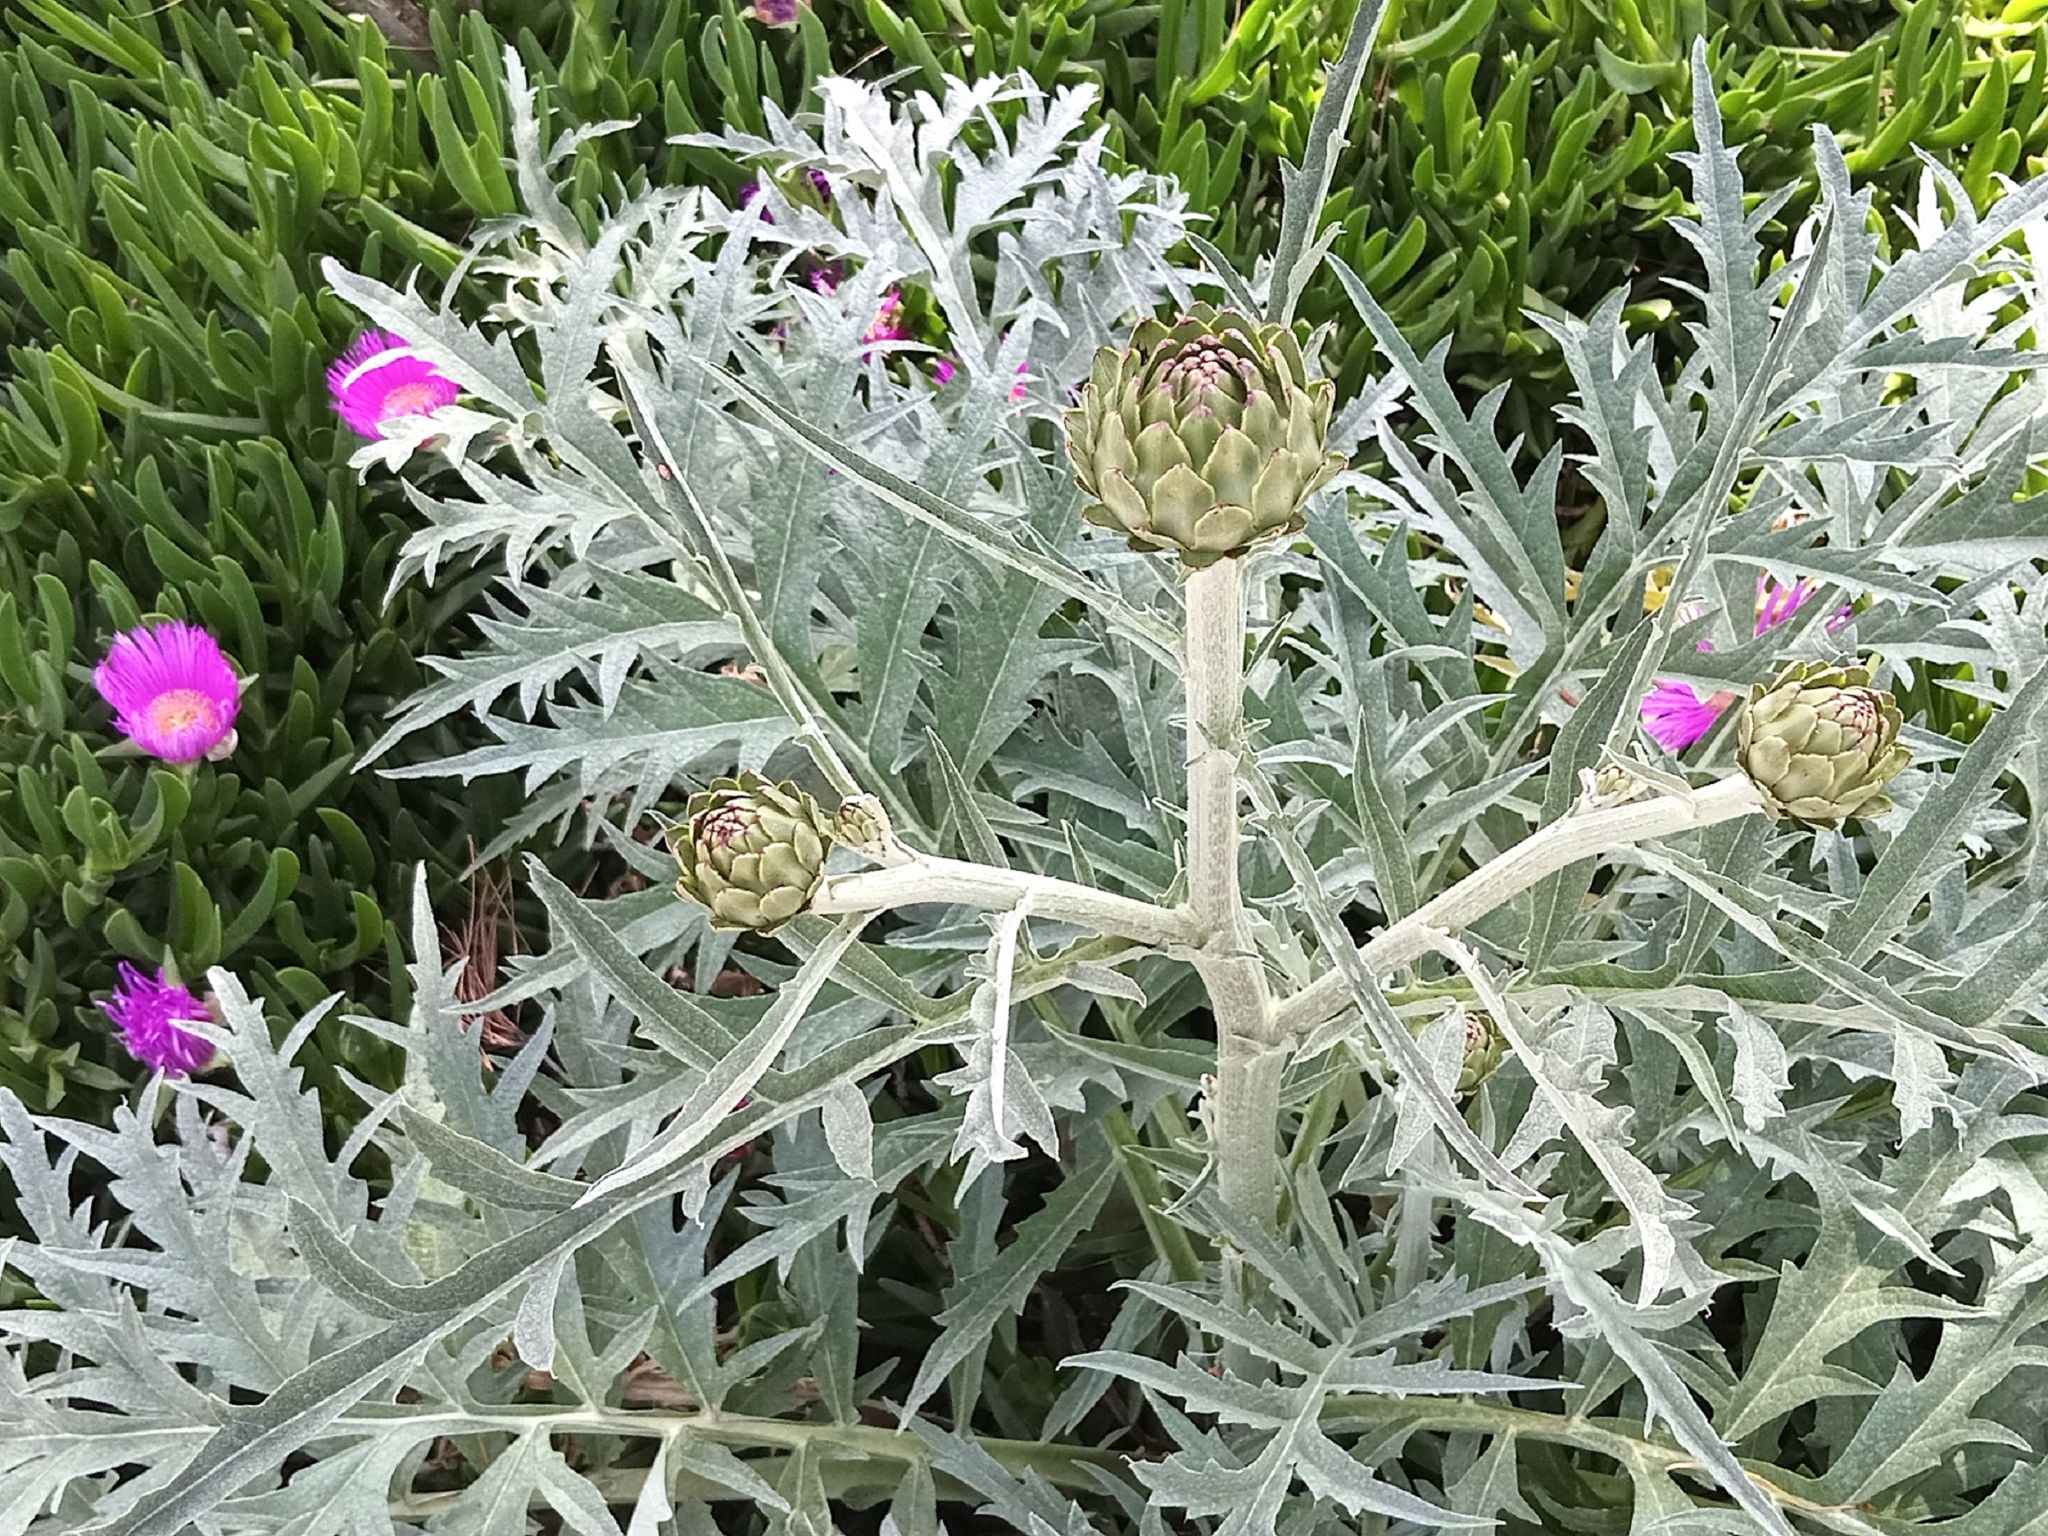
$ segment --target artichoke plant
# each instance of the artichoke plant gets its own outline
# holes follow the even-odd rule
[[[1832,828],[1851,816],[1875,817],[1891,807],[1883,788],[1909,763],[1909,752],[1898,741],[1903,716],[1890,692],[1870,687],[1869,669],[1812,661],[1792,663],[1772,684],[1753,686],[1739,724],[1738,762],[1762,795],[1766,812],[1773,820],[1788,818]]]
[[[668,842],[680,868],[676,894],[710,909],[715,926],[768,931],[806,909],[822,879],[832,825],[813,798],[791,782],[773,783],[758,775],[745,772],[734,778],[720,779],[690,798],[684,823],[670,830]]]
[[[1257,540],[1301,532],[1307,498],[1336,474],[1343,460],[1324,449],[1335,394],[1332,380],[1310,378],[1299,343],[1290,329],[1198,304],[1171,327],[1153,318],[1139,323],[1127,348],[1101,348],[1077,407],[1067,413],[1068,446],[1078,482],[1093,500],[1082,514],[1091,522],[1126,533],[1133,550],[1171,550],[1193,568],[1244,553]]]
[[[1461,1096],[1471,1094],[1496,1070],[1505,1058],[1508,1048],[1505,1036],[1488,1013],[1475,1007],[1455,1005],[1454,1016],[1463,1027],[1463,1041],[1460,1065],[1452,1091]],[[1410,1021],[1410,1031],[1418,1040],[1422,1039],[1428,1026],[1441,1021],[1443,1016],[1438,1014],[1429,1019]]]

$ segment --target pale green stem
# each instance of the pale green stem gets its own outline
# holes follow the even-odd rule
[[[1218,1040],[1216,1083],[1210,1110],[1221,1197],[1234,1210],[1270,1228],[1277,1223],[1280,1183],[1277,1148],[1280,1083],[1285,1057],[1274,1043],[1268,986],[1251,941],[1239,880],[1240,790],[1237,768],[1241,747],[1245,616],[1242,559],[1226,558],[1189,573],[1186,581],[1185,682],[1186,686],[1188,906],[1202,938],[1192,957],[1209,994]]]
[[[861,911],[874,912],[921,904],[961,905],[989,911],[1009,911],[1029,898],[1033,917],[1063,922],[1160,947],[1191,941],[1195,929],[1186,914],[1145,901],[1038,874],[925,855],[913,855],[902,862],[880,869],[860,871],[827,879],[811,902],[810,911],[825,915]]]
[[[1362,946],[1356,956],[1374,976],[1384,975],[1433,949],[1437,934],[1457,933],[1549,875],[1591,857],[1759,812],[1762,804],[1752,783],[1739,773],[1689,794],[1661,794],[1611,807],[1567,814],[1492,860]],[[1349,1002],[1345,978],[1334,970],[1280,1003],[1275,1013],[1282,1033],[1303,1033],[1342,1012]]]
[[[684,528],[685,537],[657,527],[708,578],[721,605],[734,618],[768,688],[796,727],[795,737],[839,795],[848,798],[867,792],[876,793],[899,831],[916,832],[923,828],[916,808],[896,784],[870,761],[829,707],[818,707],[807,684],[778,649],[732,564],[695,491],[661,433],[656,414],[644,406],[641,393],[650,377],[633,344],[615,342],[612,348],[635,427],[658,464],[665,508]]]

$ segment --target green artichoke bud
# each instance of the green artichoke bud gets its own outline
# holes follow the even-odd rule
[[[897,848],[893,832],[884,807],[873,795],[861,794],[844,799],[834,817],[832,831],[837,841],[872,858],[884,858]]]
[[[1851,816],[1873,817],[1891,808],[1883,787],[1909,763],[1909,751],[1898,743],[1903,717],[1891,693],[1869,687],[1871,675],[1866,667],[1802,661],[1789,666],[1772,685],[1754,685],[1740,719],[1737,754],[1740,765],[1759,791],[1767,814],[1774,820],[1790,817],[1816,826],[1833,827]]]
[[[1066,414],[1069,451],[1079,485],[1095,500],[1082,514],[1092,523],[1124,532],[1134,550],[1171,550],[1192,568],[1244,553],[1254,541],[1301,532],[1307,498],[1337,473],[1343,459],[1324,450],[1336,390],[1333,381],[1309,377],[1299,343],[1290,329],[1198,305],[1171,327],[1151,318],[1138,325],[1127,349],[1101,348],[1077,407]]]
[[[1465,1050],[1455,1090],[1462,1094],[1471,1093],[1494,1072],[1507,1054],[1505,1037],[1487,1013],[1475,1010],[1466,1010],[1464,1014]]]
[[[716,927],[768,931],[806,909],[821,882],[831,833],[830,824],[813,798],[792,783],[771,783],[757,774],[719,780],[689,799],[685,822],[669,832],[669,846],[680,867],[676,893],[709,909]]]
[[[1507,1050],[1505,1038],[1487,1013],[1476,1009],[1459,1008],[1456,1013],[1464,1028],[1464,1049],[1454,1092],[1468,1095],[1491,1075],[1505,1057]],[[1430,1025],[1444,1017],[1438,1013],[1432,1019],[1411,1024],[1411,1030],[1419,1039]]]

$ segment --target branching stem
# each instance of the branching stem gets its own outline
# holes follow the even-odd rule
[[[1185,912],[1044,875],[940,857],[915,855],[893,866],[828,878],[814,898],[810,910],[823,915],[882,911],[922,904],[953,904],[991,911],[1009,911],[1028,897],[1034,917],[1067,923],[1161,948],[1193,942],[1196,930]]]
[[[1356,953],[1374,975],[1384,975],[1420,956],[1433,946],[1433,934],[1459,931],[1553,873],[1590,857],[1760,812],[1761,803],[1751,781],[1738,773],[1690,794],[1659,794],[1643,800],[1564,816],[1503,853],[1361,946]],[[1275,1025],[1284,1037],[1298,1036],[1342,1012],[1349,1001],[1343,977],[1334,970],[1278,1004]]]

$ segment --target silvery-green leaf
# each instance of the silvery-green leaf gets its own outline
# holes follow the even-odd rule
[[[1791,1088],[1786,1050],[1769,1021],[1737,1003],[1729,1008],[1728,1020],[1735,1047],[1732,1095],[1742,1111],[1744,1123],[1752,1130],[1760,1129],[1783,1113],[1783,1095]]]
[[[852,1179],[872,1180],[874,1169],[873,1125],[866,1097],[855,1084],[841,1083],[828,1093],[821,1106],[824,1136],[839,1167]]]
[[[1015,1237],[992,1264],[970,1278],[940,1314],[943,1332],[921,1362],[904,1404],[904,1415],[914,1415],[956,1364],[997,1321],[1015,1313],[1040,1277],[1057,1264],[1070,1244],[1095,1216],[1116,1180],[1117,1162],[1106,1157],[1087,1171],[1068,1175],[1039,1210],[1019,1224]]]

